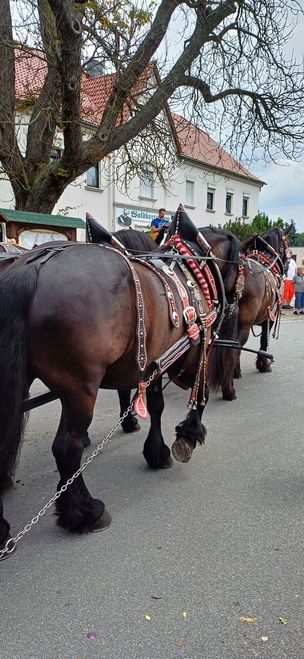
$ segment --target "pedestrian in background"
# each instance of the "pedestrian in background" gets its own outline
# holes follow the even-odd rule
[[[292,253],[290,249],[286,249],[286,255],[287,259],[285,263],[284,285],[283,294],[282,307],[286,309],[292,309],[291,302],[294,296],[293,278],[296,272],[297,265],[296,262],[292,257]]]
[[[158,213],[158,217],[153,218],[150,225],[150,230],[149,235],[155,240],[160,232],[164,225],[166,225],[167,221],[165,217],[166,213],[166,211],[164,208],[160,208]]]
[[[293,278],[293,285],[295,293],[295,307],[294,314],[296,315],[300,314],[304,315],[304,267],[302,266],[296,269],[296,273]]]

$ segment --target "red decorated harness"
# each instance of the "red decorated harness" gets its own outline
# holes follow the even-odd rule
[[[176,295],[180,299],[183,309],[183,317],[186,333],[155,362],[159,374],[163,373],[193,345],[201,344],[199,362],[188,406],[197,407],[199,388],[202,380],[202,404],[205,403],[206,369],[208,347],[212,340],[206,333],[219,318],[219,298],[215,280],[210,267],[204,262],[203,271],[190,249],[177,234],[170,239],[170,246],[173,250],[175,256],[180,255],[187,258],[186,265],[174,258],[169,268],[161,259],[156,261],[151,258],[147,261],[139,257],[133,257],[119,248],[119,252],[129,267],[135,287],[137,316],[136,326],[137,348],[137,364],[142,377],[147,364],[146,335],[144,311],[144,300],[139,276],[133,264],[138,263],[151,270],[161,281],[167,298],[169,315],[172,325],[177,328],[182,321],[179,316]],[[148,416],[144,400],[145,385],[141,376],[134,404],[134,412],[143,419]],[[182,272],[186,279],[184,283],[176,271],[176,267]],[[211,248],[203,238],[205,247],[210,252]],[[221,309],[221,316],[223,308],[223,303]]]
[[[263,252],[257,250],[253,250],[244,257],[248,264],[250,260],[251,260],[260,265],[265,275],[265,279],[266,293],[268,297],[273,298],[273,302],[272,306],[268,305],[267,310],[267,314],[270,321],[274,323],[277,320],[281,310],[282,300],[282,288],[283,278],[282,269],[277,260],[277,255],[274,260]]]

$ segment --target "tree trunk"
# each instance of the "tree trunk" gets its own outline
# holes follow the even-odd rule
[[[28,191],[23,190],[16,194],[15,195],[15,206],[16,210],[24,210],[41,213],[51,214],[54,207],[67,186],[72,180],[72,179],[62,176],[55,175],[53,172],[51,173],[48,168],[45,168]]]

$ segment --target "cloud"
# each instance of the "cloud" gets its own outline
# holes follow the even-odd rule
[[[267,184],[261,191],[259,206],[260,210],[265,212],[272,219],[276,219],[281,216],[285,221],[294,220],[298,231],[304,232],[304,162],[296,162],[283,160],[278,164],[271,163],[270,165],[258,168],[255,174],[262,178]]]

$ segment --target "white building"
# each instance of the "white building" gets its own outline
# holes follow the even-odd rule
[[[146,229],[153,218],[158,215],[158,208],[165,208],[168,218],[174,214],[180,202],[184,204],[186,210],[197,226],[225,224],[229,219],[241,217],[248,221],[258,213],[260,191],[264,183],[244,168],[222,149],[204,132],[180,116],[172,113],[170,122],[173,142],[177,155],[177,165],[166,189],[157,180],[151,167],[143,168],[142,177],[134,176],[127,194],[122,192],[114,181],[115,159],[119,158],[119,153],[107,158],[106,163],[98,163],[66,188],[53,211],[54,214],[65,214],[85,219],[86,211],[107,228],[113,231],[126,225],[138,229]],[[90,133],[90,122],[93,128],[100,117],[110,90],[111,76],[98,76],[93,78],[86,73],[83,77],[84,130]],[[37,67],[35,57],[31,56],[30,64],[23,56],[16,60],[16,95],[23,100],[28,95],[35,67],[35,83],[37,88]],[[9,181],[1,176],[0,183],[0,208],[14,208],[14,196]],[[19,142],[23,153],[25,148],[28,118],[25,114],[19,117]],[[59,132],[55,139],[52,158],[60,157],[60,153],[63,146],[62,137]],[[41,68],[41,59],[39,59],[39,73],[42,81],[45,73]],[[78,230],[78,239],[84,239],[84,230]]]

